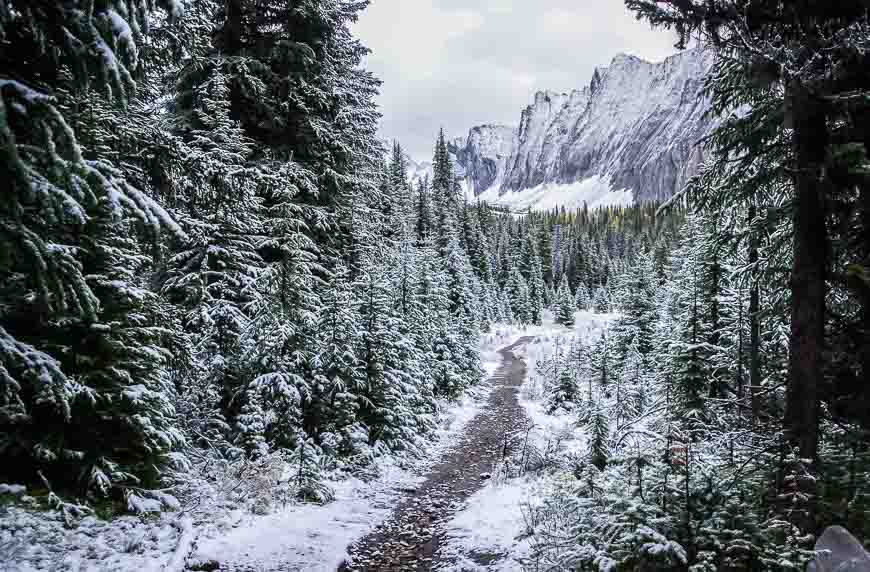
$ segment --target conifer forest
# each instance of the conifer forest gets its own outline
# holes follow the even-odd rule
[[[381,80],[366,68],[372,53],[355,33],[369,0],[0,0],[0,571],[386,571],[390,570],[654,572],[870,571],[870,363],[870,5],[864,0],[610,0],[645,27],[665,33],[684,57],[668,66],[618,59],[558,108],[549,94],[524,111],[519,128],[495,138],[484,125],[459,143],[444,129],[433,132],[425,169],[401,142],[382,136]],[[629,87],[649,72],[654,87],[689,74],[671,103],[652,106],[653,92]],[[614,183],[599,198],[559,199],[607,176],[642,181],[632,188]],[[619,160],[636,162],[590,173],[619,137]],[[669,188],[667,196],[645,194],[643,183]],[[538,132],[541,102],[555,106]],[[647,129],[625,119],[639,108]],[[668,145],[646,144],[668,128]],[[546,196],[536,206],[507,199]],[[701,72],[677,61],[704,61]]]

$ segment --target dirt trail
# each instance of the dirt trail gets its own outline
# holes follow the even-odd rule
[[[522,425],[525,415],[517,400],[516,391],[525,378],[526,364],[512,354],[512,350],[531,341],[532,337],[525,337],[499,351],[504,361],[490,381],[495,386],[484,409],[465,427],[461,441],[438,462],[421,485],[398,504],[390,517],[370,534],[350,547],[350,559],[339,568],[339,572],[428,571],[439,565],[439,545],[444,533],[443,527],[462,506],[466,499],[485,485],[487,476],[504,455],[505,437]],[[499,555],[480,554],[479,558],[483,564]]]

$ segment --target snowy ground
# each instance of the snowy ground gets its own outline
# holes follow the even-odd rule
[[[500,190],[497,186],[485,191],[477,197],[469,198],[474,201],[480,200],[496,205],[507,207],[514,212],[523,212],[530,208],[537,211],[564,207],[569,210],[583,207],[584,202],[590,210],[601,207],[612,206],[629,206],[634,203],[632,191],[623,189],[613,189],[607,177],[593,176],[580,181],[568,184],[545,183],[530,189],[499,195]]]
[[[475,417],[487,400],[491,386],[485,384],[466,393],[458,402],[441,403],[441,423],[426,448],[428,456],[413,466],[401,468],[391,459],[383,459],[376,468],[377,477],[366,482],[353,478],[331,483],[337,499],[326,505],[291,505],[261,517],[242,510],[217,510],[209,522],[193,528],[189,520],[174,513],[144,517],[121,517],[108,522],[93,516],[76,521],[75,527],[66,527],[60,512],[37,510],[24,508],[28,501],[26,491],[13,485],[0,485],[0,572],[27,572],[41,570],[80,572],[125,571],[149,572],[182,570],[185,558],[193,551],[191,562],[217,561],[225,565],[238,564],[248,570],[266,569],[268,564],[280,561],[291,570],[332,572],[345,559],[347,546],[369,532],[389,514],[392,505],[405,489],[416,486],[428,465],[435,461],[457,440],[466,424]],[[501,360],[497,350],[512,343],[522,336],[542,332],[545,328],[522,329],[501,327],[481,339],[482,366],[488,378],[497,368]],[[15,496],[17,503],[3,503]]]
[[[448,526],[448,540],[441,553],[455,558],[455,563],[445,570],[460,572],[492,571],[505,572],[523,572],[520,560],[528,555],[530,547],[526,533],[528,529],[526,519],[529,509],[540,505],[549,490],[557,484],[553,475],[545,472],[508,479],[496,478],[469,499],[465,508],[457,514]],[[596,339],[615,316],[578,312],[573,331],[552,323],[551,319],[545,319],[543,326],[529,329],[526,335],[536,335],[536,341],[520,348],[515,354],[527,361],[528,377],[520,392],[520,402],[533,425],[529,433],[529,443],[541,450],[554,447],[557,439],[559,448],[565,452],[582,451],[585,447],[585,435],[576,427],[576,416],[571,414],[552,415],[547,413],[535,367],[540,358],[553,352],[557,344],[567,345],[571,335],[577,334],[588,340]],[[476,564],[468,557],[472,555],[493,555],[493,562],[487,566]]]

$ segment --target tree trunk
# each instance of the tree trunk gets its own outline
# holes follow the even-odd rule
[[[752,268],[752,281],[750,287],[749,315],[750,329],[749,368],[751,403],[753,415],[753,423],[759,419],[761,412],[760,394],[761,382],[760,337],[760,323],[759,319],[760,301],[760,292],[758,276],[756,266],[759,260],[759,250],[758,237],[752,234],[750,238],[749,253],[749,261]],[[750,225],[756,216],[756,208],[753,204],[749,209]]]
[[[709,317],[711,330],[708,341],[710,345],[715,347],[719,345],[720,341],[720,313],[719,302],[721,275],[721,267],[719,260],[718,248],[714,252],[710,267],[710,288],[709,292],[710,306],[710,313]],[[725,394],[719,374],[715,369],[711,369],[710,376],[709,397],[713,399],[723,398]]]
[[[242,0],[225,0],[225,19],[223,23],[220,51],[224,56],[239,56],[242,51],[242,41],[243,11]],[[234,77],[230,87],[230,117],[235,121],[241,121],[244,116],[244,107],[240,83]]]
[[[791,334],[789,348],[789,380],[786,401],[785,430],[792,445],[797,446],[802,458],[816,459],[818,443],[818,387],[822,380],[828,243],[824,194],[825,159],[827,144],[827,127],[824,105],[794,80],[788,86],[786,99],[790,109],[793,130],[792,141],[795,162],[793,175],[795,188],[794,219],[794,258],[791,277],[792,301]]]
[[[859,420],[866,428],[870,429],[870,380],[870,338],[870,284],[864,282],[870,272],[870,189],[865,186],[860,189],[860,203],[862,232],[860,239],[860,252],[863,258],[861,262],[862,269],[858,287],[859,296],[861,307],[861,321],[862,327],[859,349],[859,356],[861,371],[861,378],[866,381],[860,391],[858,410],[863,412]],[[868,156],[870,156],[870,144],[866,144]]]
[[[738,316],[737,320],[738,330],[737,367],[735,384],[736,386],[737,398],[739,405],[737,409],[738,417],[742,422],[742,412],[741,407],[745,405],[744,372],[744,352],[745,348],[744,337],[744,291],[742,285],[738,290]]]

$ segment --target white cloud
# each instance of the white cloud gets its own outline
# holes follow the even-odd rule
[[[659,60],[674,52],[672,35],[659,31],[653,31],[627,11],[619,0],[374,0],[353,30],[373,52],[368,59],[368,68],[384,81],[380,102],[384,116],[381,129],[384,136],[399,139],[414,157],[428,158],[437,131],[442,125],[450,136],[464,135],[472,125],[489,122],[517,124],[521,110],[530,102],[535,91],[547,89],[566,91],[586,85],[595,66],[607,65],[616,53],[627,52],[649,60]]]

